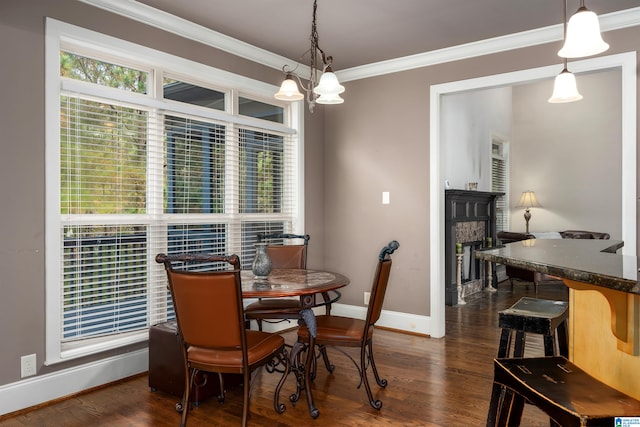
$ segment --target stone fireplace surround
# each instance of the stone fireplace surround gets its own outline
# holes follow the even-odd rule
[[[456,243],[462,243],[464,256],[463,261],[463,282],[464,294],[469,295],[483,289],[483,269],[480,261],[475,259],[474,251],[482,246],[488,236],[496,242],[496,198],[505,194],[503,193],[461,190],[445,190],[445,304],[450,305],[457,305],[458,299],[456,277]]]

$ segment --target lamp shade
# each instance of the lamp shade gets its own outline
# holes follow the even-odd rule
[[[552,96],[548,100],[549,103],[565,103],[577,101],[583,99],[583,97],[578,91],[574,74],[570,72],[565,68],[560,74],[555,77],[554,88]]]
[[[343,97],[342,99],[339,94],[331,94],[327,95],[322,95],[317,98],[316,101],[319,104],[342,104],[344,101]]]
[[[519,202],[517,206],[520,207],[528,208],[533,207],[542,207],[539,203],[536,197],[535,192],[529,190],[522,192]]]
[[[598,54],[607,50],[610,46],[602,40],[598,18],[598,15],[582,6],[578,10],[570,19],[568,23],[565,41],[564,45],[558,53],[559,56],[567,58],[579,58]]]
[[[277,100],[291,101],[295,101],[302,100],[305,96],[300,92],[296,83],[289,74],[282,83],[280,89],[274,96]]]
[[[337,95],[344,92],[345,90],[344,86],[340,85],[340,84],[335,74],[331,71],[325,71],[322,75],[318,84],[313,90],[314,92],[322,97],[324,95]]]

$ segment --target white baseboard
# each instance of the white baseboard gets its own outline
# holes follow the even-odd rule
[[[26,379],[0,387],[0,415],[17,411],[77,393],[95,387],[122,379],[148,370],[148,348],[135,351],[67,369]]]
[[[385,310],[383,310],[380,319],[376,325],[405,332],[408,332],[425,335],[430,335],[430,317]],[[356,306],[341,304],[332,304],[331,314],[335,315],[355,318],[360,319],[365,319],[367,311],[367,307]],[[273,323],[263,322],[263,330],[269,332],[279,332],[283,330],[292,328],[298,326],[295,320],[281,322]],[[313,310],[318,314],[323,314],[325,309],[322,308]]]
[[[405,332],[408,332],[425,335],[430,335],[431,327],[431,321],[430,317],[393,311],[383,310],[380,318],[376,325]],[[367,307],[356,306],[341,304],[332,304],[331,314],[362,319],[366,319]]]

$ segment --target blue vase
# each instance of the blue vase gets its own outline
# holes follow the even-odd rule
[[[270,273],[272,269],[271,261],[266,249],[267,249],[268,243],[255,243],[256,252],[252,267],[252,271],[256,279],[266,279]]]

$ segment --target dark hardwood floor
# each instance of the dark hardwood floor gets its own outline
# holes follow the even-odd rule
[[[376,329],[374,338],[376,359],[380,374],[390,382],[385,389],[380,389],[373,383],[374,394],[383,401],[382,409],[377,411],[369,407],[364,389],[357,389],[357,373],[348,358],[334,350],[329,350],[331,359],[337,368],[332,376],[321,366],[314,384],[315,400],[321,414],[315,421],[309,417],[304,397],[295,406],[287,400],[294,388],[292,376],[283,390],[282,397],[288,408],[281,416],[273,411],[272,394],[278,377],[262,371],[255,378],[249,423],[252,426],[484,426],[492,383],[492,360],[496,354],[499,335],[496,312],[509,306],[523,296],[533,296],[533,285],[521,283],[512,292],[507,282],[503,282],[495,294],[483,293],[469,298],[466,306],[446,307],[446,337],[441,339],[420,337]],[[16,415],[0,417],[0,426],[61,426],[70,427],[101,426],[178,426],[180,415],[173,409],[178,398],[161,392],[151,392],[147,384],[147,375],[141,375],[101,389]],[[189,426],[228,426],[240,424],[242,390],[231,389],[223,405],[214,398],[207,400],[190,412]],[[526,405],[522,426],[549,426],[549,421],[537,408]],[[537,297],[551,299],[566,300],[567,294],[562,284],[541,284]],[[542,340],[535,336],[528,339],[526,355],[542,355]],[[286,332],[287,341],[291,342],[296,335],[292,332]]]

